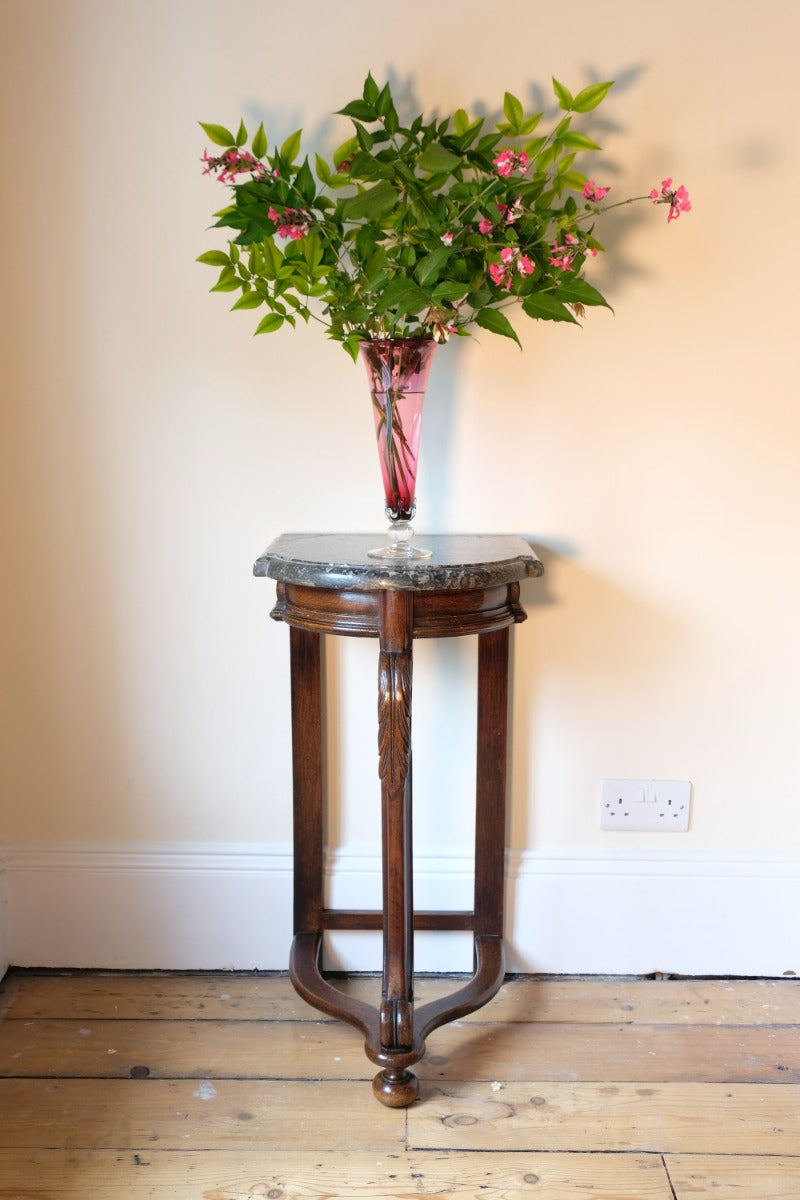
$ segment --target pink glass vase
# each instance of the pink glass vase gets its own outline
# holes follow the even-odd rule
[[[406,338],[402,339],[370,339],[361,342],[359,348],[362,360],[366,367],[372,400],[379,459],[385,498],[385,511],[391,522],[388,532],[388,544],[369,552],[372,557],[407,558],[429,557],[430,553],[414,543],[411,523],[415,510],[415,495],[422,414],[428,375],[436,343],[431,339]]]

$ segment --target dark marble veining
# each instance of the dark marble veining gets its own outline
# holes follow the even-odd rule
[[[381,543],[380,534],[308,533],[287,533],[274,540],[254,564],[254,575],[306,586],[376,590],[388,588],[426,590],[463,590],[504,584],[543,574],[543,566],[527,542],[515,535],[476,534],[419,535],[416,540],[433,552],[430,558],[396,562],[367,557],[368,551]]]

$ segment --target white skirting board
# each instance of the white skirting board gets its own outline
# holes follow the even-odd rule
[[[0,847],[0,974],[5,966],[187,970],[240,969],[284,970],[291,938],[292,866],[290,847],[210,846],[63,847],[38,845]],[[654,854],[559,856],[535,851],[507,856],[507,964],[509,971],[532,973],[731,975],[772,976],[800,973],[800,855],[671,856]],[[471,908],[471,862],[467,856],[417,855],[415,901],[420,908]],[[374,907],[381,891],[378,859],[340,850],[327,857],[329,903],[337,906]],[[471,938],[464,934],[425,933],[417,937],[416,965],[418,972],[470,970]],[[325,964],[338,970],[377,971],[382,963],[379,934],[339,934],[330,940]]]

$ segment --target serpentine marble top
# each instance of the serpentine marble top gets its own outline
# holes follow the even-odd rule
[[[475,534],[418,535],[414,542],[432,551],[429,558],[403,561],[368,558],[368,551],[381,543],[381,534],[319,533],[286,533],[274,540],[254,564],[254,574],[285,582],[314,587],[366,590],[395,589],[432,590],[468,590],[504,584],[543,574],[543,566],[527,542],[515,535]]]

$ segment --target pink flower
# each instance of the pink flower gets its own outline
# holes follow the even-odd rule
[[[591,201],[600,202],[608,193],[611,188],[597,186],[591,179],[585,185],[582,193],[584,198]]]
[[[513,163],[514,155],[512,150],[506,150],[493,159],[493,164],[497,169],[497,173],[502,177],[507,177],[511,175],[513,168]]]
[[[452,245],[454,236],[451,231],[447,231],[446,233],[441,236],[441,240],[444,245],[448,247]]]
[[[660,192],[655,187],[650,191],[649,196],[655,204],[665,203],[669,205],[667,219],[668,223],[678,218],[681,212],[688,212],[692,208],[687,189],[682,185],[676,189],[672,188],[672,177],[663,179]]]
[[[510,176],[514,170],[518,168],[523,174],[527,172],[529,165],[529,159],[526,152],[517,153],[511,149],[506,149],[493,159],[493,165],[495,165],[497,172],[501,177],[506,178]]]
[[[483,235],[488,235],[493,230],[493,225],[491,221],[486,218],[482,218],[478,225],[479,232]]]
[[[288,208],[281,214],[271,206],[268,210],[268,218],[276,224],[279,237],[289,238],[293,240],[300,240],[305,236],[311,225],[311,217],[307,212]]]
[[[220,182],[233,182],[237,174],[252,171],[256,165],[256,161],[251,153],[231,149],[223,155],[224,169],[218,177]]]
[[[528,256],[522,255],[518,247],[506,246],[500,252],[501,262],[489,264],[489,274],[492,281],[496,286],[504,286],[507,290],[511,290],[514,269],[523,277],[532,274],[535,269],[535,264]]]
[[[223,182],[235,182],[236,175],[247,172],[259,177],[264,177],[265,167],[248,152],[231,149],[218,156],[209,156],[207,149],[200,160],[208,164],[203,173],[218,172],[218,181]]]
[[[574,251],[569,251],[565,246],[555,243],[552,248],[552,252],[549,261],[551,266],[558,267],[563,271],[571,270],[574,257]]]
[[[687,212],[691,210],[691,204],[687,189],[682,185],[673,192],[668,215],[668,222],[678,218],[681,212]]]
[[[207,148],[200,161],[208,164],[202,174],[209,174],[212,170],[216,170],[220,161],[218,157],[209,156]]]

